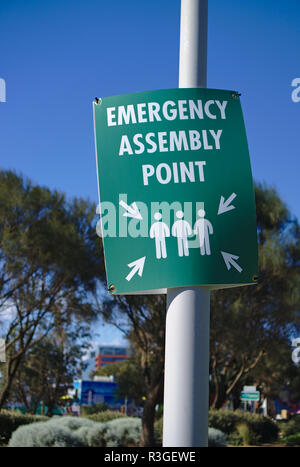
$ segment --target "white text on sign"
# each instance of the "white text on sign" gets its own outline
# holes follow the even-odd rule
[[[226,120],[226,110],[228,101],[210,100],[204,101],[200,99],[196,100],[189,99],[176,101],[170,100],[165,101],[162,105],[157,102],[142,103],[108,107],[106,114],[108,127],[154,122],[171,121],[176,119],[183,120],[201,120],[205,119],[214,120]],[[119,156],[128,156],[172,152],[221,150],[221,143],[222,129],[205,129],[199,130],[194,129],[190,130],[165,131],[138,133],[132,135],[122,134],[119,149]],[[149,179],[154,180],[161,184],[194,182],[205,182],[204,167],[207,161],[191,161],[187,162],[174,162],[170,163],[162,162],[155,165],[147,163],[142,165],[142,177],[144,186],[149,185]]]

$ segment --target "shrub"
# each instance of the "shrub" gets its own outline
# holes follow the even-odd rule
[[[94,422],[86,418],[69,416],[55,416],[50,419],[48,423],[52,423],[57,424],[61,427],[63,427],[72,431],[80,429],[82,427],[90,427],[94,426]]]
[[[236,425],[237,433],[238,431],[239,438],[241,438],[243,443],[245,446],[250,445],[252,441],[249,427],[247,423],[239,423]]]
[[[108,409],[108,405],[102,402],[100,403],[98,403],[91,406],[82,406],[81,411],[81,416],[85,416],[89,415],[96,414],[107,411]]]
[[[108,411],[100,412],[90,415],[85,415],[84,418],[86,418],[95,422],[106,422],[119,418],[127,417],[126,415],[118,411],[106,410]]]
[[[59,421],[54,420],[37,424],[35,423],[25,426],[19,427],[13,434],[9,442],[9,447],[84,447],[85,445],[74,432],[64,426],[60,426]]]
[[[284,438],[285,437],[300,433],[300,415],[294,415],[291,419],[286,422],[280,422],[280,430]]]
[[[211,447],[225,447],[227,443],[227,438],[225,434],[221,431],[217,429],[209,427],[208,432],[208,446]]]
[[[300,446],[300,433],[296,433],[298,434],[293,434],[285,437],[281,439],[281,443],[282,442],[288,446]]]
[[[209,414],[209,426],[216,428],[228,435],[228,442],[231,444],[242,444],[243,440],[243,436],[238,431],[237,426],[243,424],[248,426],[248,440],[249,444],[269,443],[277,440],[279,430],[277,424],[268,418],[258,414],[255,414],[238,410],[234,411],[224,410],[211,410]]]
[[[48,418],[46,417],[28,414],[23,414],[18,411],[2,410],[0,413],[0,445],[6,445],[11,437],[12,433],[20,426],[30,424],[34,422],[38,422],[48,420]]]
[[[111,428],[107,422],[107,424],[99,422],[95,422],[92,428],[88,428],[85,435],[82,429],[80,434],[82,440],[87,442],[88,446],[93,447],[117,447],[120,445],[120,441],[117,435]]]
[[[221,430],[224,434],[229,434],[235,431],[236,424],[240,421],[237,415],[237,411],[223,410],[222,409],[218,410],[213,409],[209,411],[209,426]]]
[[[66,417],[55,417],[43,423],[37,424],[35,423],[20,427],[14,432],[9,443],[9,447],[107,447],[116,447],[137,445],[139,441],[141,430],[141,419],[130,417],[121,418],[109,421],[105,423],[100,422],[96,422],[83,418],[64,416]]]
[[[250,437],[250,444],[254,444],[269,443],[276,441],[278,438],[279,430],[278,426],[275,422],[268,418],[261,415],[242,411],[238,411],[238,415],[242,420],[243,422],[247,423],[249,427]]]
[[[234,431],[228,435],[227,441],[229,445],[238,446],[242,446],[243,444],[243,439],[240,434],[236,431]]]
[[[106,424],[114,435],[116,435],[119,440],[119,446],[123,446],[138,445],[141,433],[141,419],[136,417],[126,417],[123,418],[112,420]]]

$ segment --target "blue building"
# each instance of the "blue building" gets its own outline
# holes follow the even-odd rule
[[[110,409],[116,409],[120,410],[121,406],[125,404],[124,398],[120,398],[117,394],[117,383],[108,378],[102,381],[80,380],[75,382],[74,385],[76,392],[76,398],[79,402],[80,406],[85,405],[91,406],[98,403],[104,403],[108,405]]]

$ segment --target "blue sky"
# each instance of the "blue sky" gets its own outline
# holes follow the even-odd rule
[[[92,114],[92,102],[95,96],[102,97],[118,94],[178,87],[180,0],[110,0],[0,0],[0,78],[5,79],[7,88],[7,103],[0,103],[0,168],[17,170],[40,184],[66,192],[70,196],[84,196],[97,203],[97,185]],[[291,98],[293,78],[300,77],[300,0],[225,0],[209,0],[208,51],[208,88],[234,89],[240,92],[247,132],[254,180],[275,186],[292,213],[300,219],[299,193],[300,145],[300,103],[294,103]]]

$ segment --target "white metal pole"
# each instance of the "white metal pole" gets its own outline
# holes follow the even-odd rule
[[[198,447],[207,446],[208,440],[209,370],[209,339],[210,305],[210,291],[203,287],[168,289],[167,294],[166,338],[165,363],[164,408],[163,441],[163,447]],[[207,0],[181,0],[180,53],[179,78],[179,87],[206,87],[207,53]]]
[[[181,0],[180,44],[179,79],[179,88],[198,87],[207,87],[207,34],[208,0]]]

